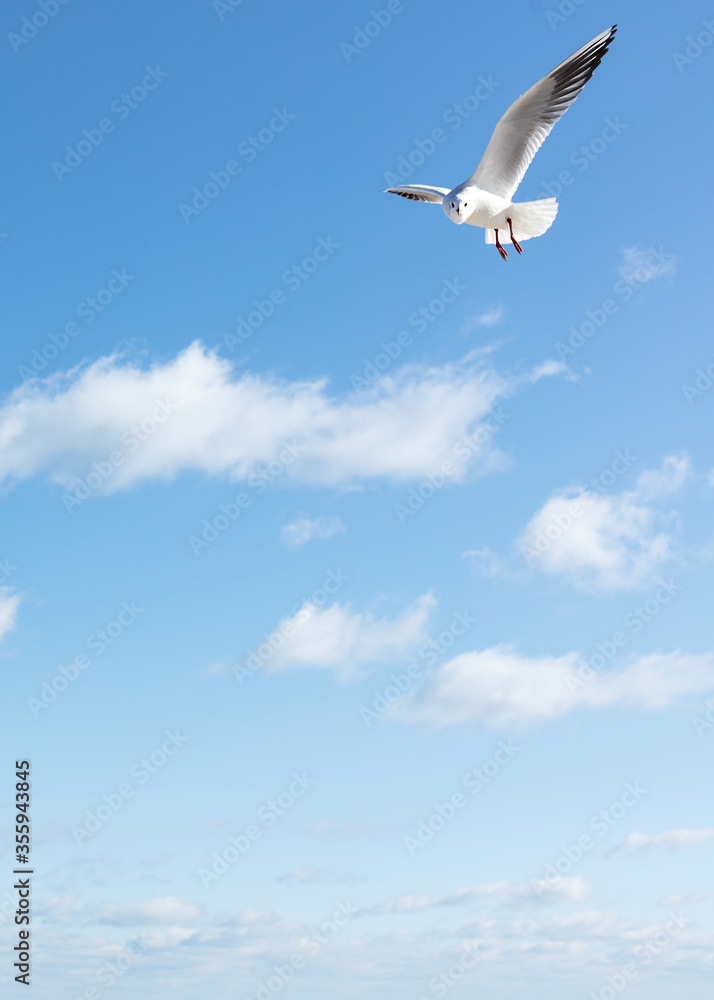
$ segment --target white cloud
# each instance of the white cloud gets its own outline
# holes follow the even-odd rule
[[[312,866],[305,866],[294,869],[285,875],[275,877],[277,881],[290,885],[301,884],[334,884],[363,881],[361,877],[329,867],[319,868]]]
[[[166,991],[167,968],[172,972],[171,995],[178,1000],[204,995],[207,976],[223,995],[255,996],[256,981],[264,981],[295,952],[306,957],[306,975],[320,978],[310,994],[319,1000],[336,990],[348,996],[368,993],[376,982],[399,982],[415,997],[424,991],[424,986],[435,974],[449,971],[468,949],[476,949],[479,960],[474,970],[481,993],[502,996],[504,978],[529,982],[531,995],[567,996],[570,982],[592,982],[598,990],[611,970],[637,959],[637,947],[650,941],[674,919],[670,913],[654,924],[651,915],[636,917],[605,910],[544,911],[535,907],[525,913],[500,906],[498,892],[493,895],[496,906],[483,914],[466,913],[460,906],[443,906],[437,920],[411,921],[397,913],[394,925],[381,930],[382,915],[366,913],[346,930],[334,934],[316,957],[315,948],[306,949],[306,938],[315,942],[316,924],[293,920],[264,910],[222,911],[191,925],[147,928],[136,937],[147,945],[132,981],[133,997],[162,996]],[[48,983],[96,982],[97,967],[126,955],[127,934],[115,933],[112,928],[42,922]],[[676,983],[686,983],[694,974],[700,982],[711,966],[712,934],[697,922],[675,928],[664,958],[665,970],[676,971]],[[554,992],[554,968],[565,987]],[[677,994],[687,995],[686,984]]]
[[[589,896],[592,888],[592,882],[580,876],[561,876],[545,885],[540,886],[537,896],[539,900],[545,903],[553,903],[564,901],[581,902]],[[529,893],[535,895],[533,885],[517,887],[517,895],[514,891],[513,897],[514,903],[516,899],[524,905],[531,901]]]
[[[659,905],[664,908],[672,908],[685,904],[690,905],[705,902],[710,902],[714,900],[714,893],[710,892],[696,892],[684,895],[674,893],[668,895],[659,901]]]
[[[146,902],[118,903],[102,903],[92,909],[92,915],[95,922],[117,926],[158,925],[180,925],[196,921],[202,915],[202,908],[194,904],[183,902],[175,896],[152,899]]]
[[[94,472],[98,490],[124,489],[150,477],[169,479],[189,470],[244,479],[275,460],[287,443],[295,442],[299,456],[283,466],[283,480],[335,484],[376,477],[406,480],[431,472],[448,456],[456,463],[458,479],[474,456],[466,453],[460,458],[451,452],[452,444],[481,425],[494,405],[546,373],[501,377],[490,365],[484,351],[443,367],[404,367],[392,376],[383,375],[371,388],[330,397],[325,379],[289,382],[237,370],[197,341],[173,359],[143,370],[120,356],[105,357],[87,367],[27,382],[15,389],[0,406],[0,481],[18,481],[40,474],[65,485]],[[92,467],[99,462],[107,475]]]
[[[506,579],[517,580],[520,578],[518,573],[514,573],[510,568],[506,561],[500,557],[487,546],[482,549],[470,550],[465,551],[463,555],[470,558],[475,566],[484,576],[493,577],[501,577]]]
[[[21,599],[20,595],[13,593],[10,588],[0,587],[0,641],[4,638],[6,634],[14,628],[16,619],[17,612]]]
[[[276,877],[276,881],[283,882],[290,884],[314,884],[326,881],[325,873],[326,869],[317,868],[313,866],[306,866],[294,869],[290,872],[284,875]]]
[[[471,333],[476,329],[483,327],[491,327],[502,322],[504,315],[504,309],[502,305],[496,305],[485,310],[469,320],[463,325],[462,332],[465,334]]]
[[[623,262],[619,270],[623,279],[629,283],[641,284],[672,275],[676,272],[676,255],[667,253],[660,246],[659,251],[652,247],[645,249],[631,247],[623,251]]]
[[[714,654],[689,655],[678,652],[642,656],[622,668],[596,672],[576,652],[560,656],[525,657],[509,645],[500,645],[481,651],[466,652],[448,661],[436,670],[423,691],[410,694],[393,703],[390,715],[412,722],[424,722],[436,728],[474,721],[482,721],[493,727],[541,722],[564,715],[576,709],[598,710],[613,706],[638,707],[648,709],[664,708],[681,696],[714,689]]]
[[[634,831],[622,842],[607,853],[611,856],[625,856],[635,853],[644,853],[659,849],[677,850],[709,841],[714,837],[714,829],[710,828],[702,829],[680,829],[668,831],[654,835],[644,834],[638,831]]]
[[[376,827],[370,824],[345,823],[340,825],[336,825],[325,821],[321,821],[308,828],[308,832],[316,836],[321,837],[347,839],[357,838],[367,836],[373,836],[376,832]]]
[[[277,629],[286,640],[265,663],[268,672],[305,668],[320,668],[334,671],[339,680],[346,681],[359,679],[363,667],[410,658],[418,646],[430,640],[425,627],[437,601],[428,593],[394,619],[377,619],[368,613],[352,613],[348,607],[337,603],[325,609],[307,603],[293,616],[282,621]]]
[[[516,885],[506,880],[499,880],[474,886],[461,888],[451,892],[439,894],[425,893],[402,895],[362,909],[363,914],[378,915],[412,913],[434,908],[468,905],[483,900],[492,899],[504,906],[520,908],[524,906],[553,904],[564,901],[583,901],[589,894],[592,886],[589,881],[581,877],[560,877],[537,895],[531,885]]]
[[[667,456],[664,460],[661,468],[657,470],[646,470],[638,477],[637,486],[639,493],[646,498],[655,498],[674,495],[679,493],[690,474],[690,460],[686,454]]]
[[[516,542],[529,567],[551,574],[565,576],[577,587],[592,591],[630,589],[639,585],[652,576],[655,570],[672,557],[673,536],[667,529],[674,515],[653,505],[651,501],[672,495],[680,490],[690,471],[687,456],[668,456],[659,470],[642,472],[634,490],[610,496],[580,487],[572,487],[551,497],[525,528]]]
[[[326,540],[332,537],[336,534],[345,532],[345,527],[339,516],[320,515],[314,519],[304,514],[299,514],[295,520],[283,526],[281,530],[281,538],[284,544],[290,548],[297,549],[314,538]]]
[[[561,374],[568,374],[568,366],[563,362],[552,359],[547,360],[536,366],[531,374],[531,380],[534,382],[544,377],[549,377]]]

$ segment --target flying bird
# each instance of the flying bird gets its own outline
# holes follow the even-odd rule
[[[609,48],[617,29],[615,24],[582,47],[517,99],[499,121],[479,165],[470,178],[452,189],[421,185],[403,185],[387,188],[386,193],[396,194],[411,200],[441,204],[447,217],[456,224],[466,223],[484,228],[486,244],[495,244],[503,260],[509,257],[502,243],[512,243],[518,253],[522,253],[521,241],[543,234],[552,225],[558,210],[557,199],[549,198],[528,202],[513,202],[512,198],[535,154],[556,123],[574,102]]]

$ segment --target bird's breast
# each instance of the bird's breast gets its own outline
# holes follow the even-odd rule
[[[495,221],[509,206],[511,202],[499,196],[473,186],[468,192],[467,202],[473,199],[474,207],[467,219],[468,224],[491,228]]]

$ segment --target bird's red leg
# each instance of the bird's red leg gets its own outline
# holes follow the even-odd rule
[[[523,251],[521,246],[515,238],[513,232],[512,223],[512,219],[508,217],[507,221],[509,225],[510,235],[513,244],[515,248],[519,255],[522,254]]]
[[[495,236],[496,246],[503,260],[507,262],[508,256],[506,251],[501,244],[499,240],[498,229],[495,229]]]

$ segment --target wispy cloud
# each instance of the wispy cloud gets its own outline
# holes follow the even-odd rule
[[[689,458],[686,454],[666,456],[660,469],[652,470],[646,470],[638,476],[637,485],[638,491],[643,498],[650,499],[672,496],[678,494],[689,477],[691,472],[691,466]]]
[[[590,894],[592,884],[583,877],[561,877],[553,881],[542,895],[535,894],[531,885],[516,885],[506,880],[500,880],[462,888],[446,893],[424,893],[400,895],[379,903],[362,908],[361,914],[380,915],[413,913],[435,908],[464,906],[490,899],[503,906],[517,908],[553,904],[564,901],[580,902]]]
[[[16,621],[17,612],[21,601],[21,596],[13,592],[11,588],[4,587],[0,587],[0,641],[4,638],[6,634],[14,628]]]
[[[276,881],[290,885],[303,884],[342,884],[363,881],[362,877],[341,871],[335,868],[327,867],[320,868],[312,866],[304,866],[292,870],[284,875],[276,876]]]
[[[499,304],[491,307],[483,311],[466,321],[462,328],[462,334],[468,334],[479,328],[485,327],[489,328],[498,324],[503,320],[505,313],[503,306]]]
[[[642,249],[635,246],[623,250],[623,260],[619,270],[624,280],[628,282],[636,282],[640,284],[673,275],[677,270],[676,255],[665,253],[661,248],[659,254],[654,253],[652,249]]]
[[[388,714],[412,722],[423,722],[435,728],[478,721],[494,727],[535,723],[563,716],[576,709],[599,710],[614,706],[660,709],[666,707],[683,695],[714,690],[714,653],[689,655],[678,652],[643,656],[620,668],[594,672],[577,652],[559,656],[526,657],[509,645],[499,645],[484,650],[464,653],[446,662],[435,671],[425,689],[396,700]]]
[[[286,546],[293,549],[299,548],[314,539],[326,540],[337,534],[345,532],[345,527],[340,517],[335,515],[331,516],[323,515],[313,518],[301,513],[291,522],[283,526],[281,530],[281,539]]]
[[[340,839],[346,840],[358,837],[375,835],[376,827],[370,824],[349,823],[339,824],[335,824],[325,821],[321,821],[308,828],[308,832],[316,836],[321,837]]]
[[[70,924],[79,921],[83,924],[98,924],[118,927],[159,926],[182,926],[193,924],[203,916],[203,908],[196,904],[183,901],[175,896],[161,897],[142,901],[98,903],[90,906],[79,906],[77,893],[68,895],[52,897],[42,902],[40,909],[44,920],[62,924]]]
[[[468,550],[463,553],[464,556],[470,558],[474,567],[483,575],[489,577],[499,577],[507,579],[519,579],[519,574],[513,571],[509,563],[487,546],[481,549]]]
[[[705,828],[701,829],[677,829],[654,835],[645,834],[635,830],[623,841],[607,852],[609,856],[626,856],[635,853],[647,853],[661,849],[673,851],[710,841],[714,838],[714,828]]]

